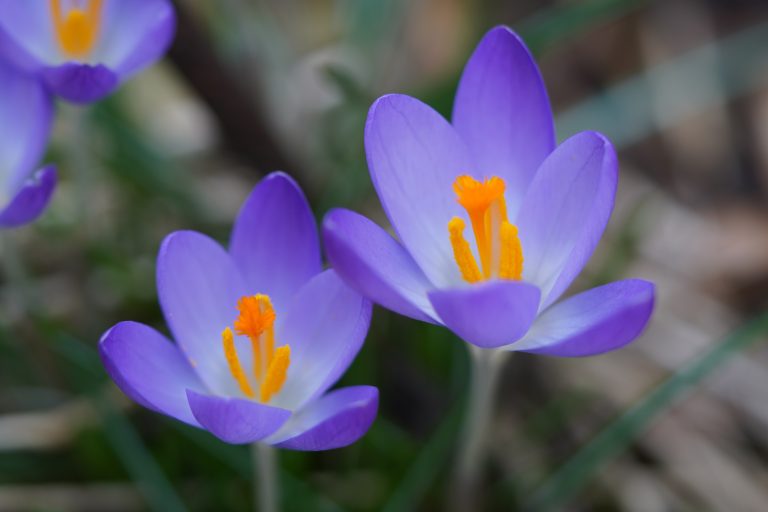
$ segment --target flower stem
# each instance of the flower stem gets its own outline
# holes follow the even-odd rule
[[[255,443],[252,447],[252,453],[255,473],[254,480],[255,493],[254,498],[255,510],[258,512],[278,512],[277,475],[277,451],[272,447],[263,443]]]
[[[449,508],[456,511],[473,510],[478,509],[477,496],[477,488],[480,480],[482,464],[486,454],[488,429],[493,410],[493,404],[496,386],[502,364],[509,353],[504,351],[480,349],[470,345],[471,373],[466,413],[454,476],[454,482],[449,491]]]
[[[28,278],[19,246],[12,230],[0,230],[0,261],[2,261],[2,265],[0,274],[4,273],[8,288],[10,289],[10,296],[14,297],[14,303],[20,307],[23,312],[29,311],[33,304],[33,291]]]
[[[93,194],[95,187],[97,160],[93,152],[94,146],[92,140],[96,131],[90,118],[91,110],[89,106],[70,105],[64,104],[61,109],[61,117],[64,121],[67,129],[66,152],[66,164],[73,172],[74,197],[76,204],[73,214],[87,236],[92,235],[94,218],[92,214],[94,201]]]

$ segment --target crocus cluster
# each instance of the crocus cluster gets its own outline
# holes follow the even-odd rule
[[[37,168],[46,148],[52,119],[53,96],[75,103],[89,103],[100,99],[112,92],[125,80],[158,59],[167,49],[175,29],[175,16],[170,0],[0,0],[0,158],[0,228],[16,227],[29,223],[39,216],[48,204],[57,181],[54,167]]]
[[[397,238],[359,214],[339,209],[328,213],[322,230],[331,270],[322,270],[318,238],[311,211],[297,185],[283,173],[272,174],[256,187],[237,218],[228,251],[198,232],[177,232],[165,239],[157,260],[157,285],[161,306],[175,343],[147,325],[122,322],[104,334],[99,347],[108,373],[125,393],[144,406],[206,430],[230,444],[259,442],[291,449],[320,450],[344,446],[363,436],[375,417],[378,401],[377,388],[362,385],[326,392],[351,363],[367,334],[372,301],[408,317],[445,326],[474,347],[571,357],[592,355],[616,349],[635,339],[645,327],[653,308],[654,286],[637,278],[607,284],[557,302],[592,255],[612,212],[617,184],[617,155],[607,138],[595,132],[578,133],[557,146],[549,102],[538,68],[522,41],[506,27],[490,30],[473,54],[461,78],[451,123],[417,99],[401,95],[383,96],[371,107],[364,135],[371,178]]]

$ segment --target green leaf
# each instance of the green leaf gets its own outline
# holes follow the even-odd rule
[[[524,509],[539,511],[559,509],[586,485],[601,466],[621,453],[639,436],[658,415],[666,410],[687,391],[723,365],[732,357],[759,340],[764,340],[768,334],[768,314],[763,314],[735,331],[723,341],[712,347],[700,356],[678,370],[634,406],[609,425],[588,444],[583,447],[542,485],[529,501]]]

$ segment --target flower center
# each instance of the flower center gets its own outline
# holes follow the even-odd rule
[[[493,277],[510,280],[518,280],[522,279],[523,263],[523,254],[517,227],[508,221],[504,194],[506,186],[504,180],[498,177],[492,177],[481,182],[470,176],[464,175],[456,179],[453,186],[458,202],[467,212],[473,229],[477,250],[480,260],[479,266],[468,242],[464,237],[465,221],[458,217],[454,217],[447,223],[455,261],[464,279],[471,283],[487,280]]]
[[[85,6],[71,7],[65,13],[60,0],[50,0],[50,8],[58,42],[62,52],[68,57],[77,58],[84,58],[88,56],[95,45],[100,27],[102,0],[87,0]]]
[[[239,315],[233,324],[236,334],[248,337],[252,345],[253,359],[253,376],[259,392],[259,400],[264,403],[269,402],[274,395],[280,391],[285,382],[290,361],[290,345],[285,345],[275,349],[274,324],[276,316],[269,297],[265,295],[243,296],[238,302]],[[230,372],[243,393],[250,398],[256,398],[256,393],[247,374],[240,361],[236,350],[233,331],[228,326],[222,333],[222,341]]]

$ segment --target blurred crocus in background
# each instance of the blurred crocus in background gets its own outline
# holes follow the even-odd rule
[[[175,30],[175,16],[172,4],[166,0],[0,0],[0,52],[17,66],[39,75],[57,96],[74,103],[87,103],[96,101],[111,93],[124,81],[161,57],[168,48]]]
[[[348,284],[378,304],[410,317],[446,326],[476,348],[475,380],[486,381],[493,375],[490,349],[531,352],[566,357],[595,355],[623,346],[640,335],[653,310],[654,286],[647,281],[632,279],[607,284],[555,303],[586,263],[599,240],[612,212],[617,183],[618,161],[613,147],[602,134],[582,131],[556,147],[552,114],[539,70],[521,39],[506,27],[496,27],[484,37],[465,68],[455,99],[452,124],[422,102],[404,95],[382,96],[370,109],[365,132],[365,145],[372,181],[399,241],[364,217],[346,210],[331,211],[324,221],[324,236],[329,259]],[[476,382],[470,414],[470,447],[482,433],[484,421],[471,416],[487,416],[488,396],[494,386]]]
[[[25,74],[0,60],[0,227],[5,228],[21,226],[34,220],[44,211],[54,191],[57,180],[55,168],[51,167],[38,168],[49,138],[52,118],[52,100],[41,83],[33,77]]]
[[[105,334],[100,344],[101,357],[111,377],[126,394],[146,407],[207,430],[225,442],[240,444],[258,442],[296,450],[323,450],[347,446],[368,431],[378,409],[378,389],[363,385],[326,392],[348,368],[362,346],[370,322],[371,304],[341,282],[332,269],[323,272],[316,224],[304,195],[292,179],[279,172],[266,177],[254,190],[241,210],[233,231],[229,253],[205,235],[189,231],[171,233],[161,247],[157,267],[157,287],[164,315],[178,344],[172,344],[163,335],[143,324],[128,322],[119,323]]]

